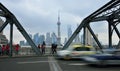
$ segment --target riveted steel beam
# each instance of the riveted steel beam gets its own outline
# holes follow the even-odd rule
[[[17,19],[5,6],[0,3],[0,16],[1,16],[6,18],[6,22],[0,27],[0,31],[1,31],[5,28],[8,23],[11,25],[11,29],[10,33],[11,31],[10,38],[10,42],[12,46],[12,42],[13,38],[12,40],[13,35],[12,37],[13,33],[12,34],[13,31],[13,24],[15,24],[15,25],[18,29],[20,33],[21,31],[21,33],[25,38],[34,50],[38,56],[39,55],[41,54],[41,53],[39,49],[38,47],[37,49],[37,47],[30,37],[22,26]],[[12,52],[11,51],[11,53],[12,53]],[[12,55],[11,54],[11,56],[12,56]]]
[[[81,30],[82,28],[86,27],[91,23],[89,22],[101,21],[109,19],[109,17],[107,16],[109,16],[116,11],[117,16],[116,14],[115,16],[114,19],[115,17],[118,18],[120,13],[119,14],[120,6],[120,0],[112,0],[100,8],[96,11],[94,12],[83,20],[78,27],[74,32],[71,37],[70,37],[66,43],[63,47],[63,49],[64,49],[68,48],[71,43],[77,35]],[[95,39],[98,44],[100,48],[102,48],[101,44],[99,42],[94,36],[92,29],[89,27],[88,26],[89,30],[90,32],[91,30],[91,33]]]

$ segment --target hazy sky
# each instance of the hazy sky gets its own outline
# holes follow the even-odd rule
[[[28,33],[34,34],[37,33],[42,34],[46,34],[48,32],[53,33],[51,32],[55,32],[57,35],[57,27],[58,11],[60,11],[61,30],[61,34],[62,40],[63,41],[66,36],[67,38],[67,26],[69,25],[73,26],[72,27],[73,32],[76,28],[78,23],[79,25],[82,20],[83,19],[99,8],[111,0],[1,0],[1,3],[5,6],[15,15],[18,20]],[[95,33],[99,34],[99,38],[102,43],[107,44],[108,42],[107,36],[106,32],[109,32],[106,30],[107,26],[107,22],[98,22],[98,24],[93,24],[92,27],[95,31]],[[19,40],[24,40],[23,36],[14,28],[14,43],[21,41]],[[9,40],[9,25],[5,30],[4,34],[6,35]],[[116,35],[112,37],[115,39],[113,43],[118,43],[115,41],[118,41]]]

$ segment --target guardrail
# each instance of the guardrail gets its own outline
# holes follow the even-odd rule
[[[31,46],[21,46],[21,47],[18,54],[21,55],[36,55],[36,54],[32,48]],[[51,54],[51,46],[46,46],[45,50],[45,54],[48,54],[46,55]],[[62,46],[58,46],[56,50],[61,50],[62,48]]]

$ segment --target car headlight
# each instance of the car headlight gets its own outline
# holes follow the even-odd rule
[[[57,55],[60,56],[64,56],[70,54],[70,52],[64,52],[61,51],[57,52]]]
[[[95,58],[91,57],[85,57],[84,60],[87,61],[99,61]]]

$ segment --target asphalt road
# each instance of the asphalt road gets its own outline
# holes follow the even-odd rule
[[[70,61],[64,60],[57,60],[52,56],[43,56],[39,57],[24,57],[8,58],[0,58],[0,71],[120,71],[120,66],[114,66],[104,67],[100,68],[102,67],[90,66],[86,65],[85,63],[80,60],[68,60]]]

